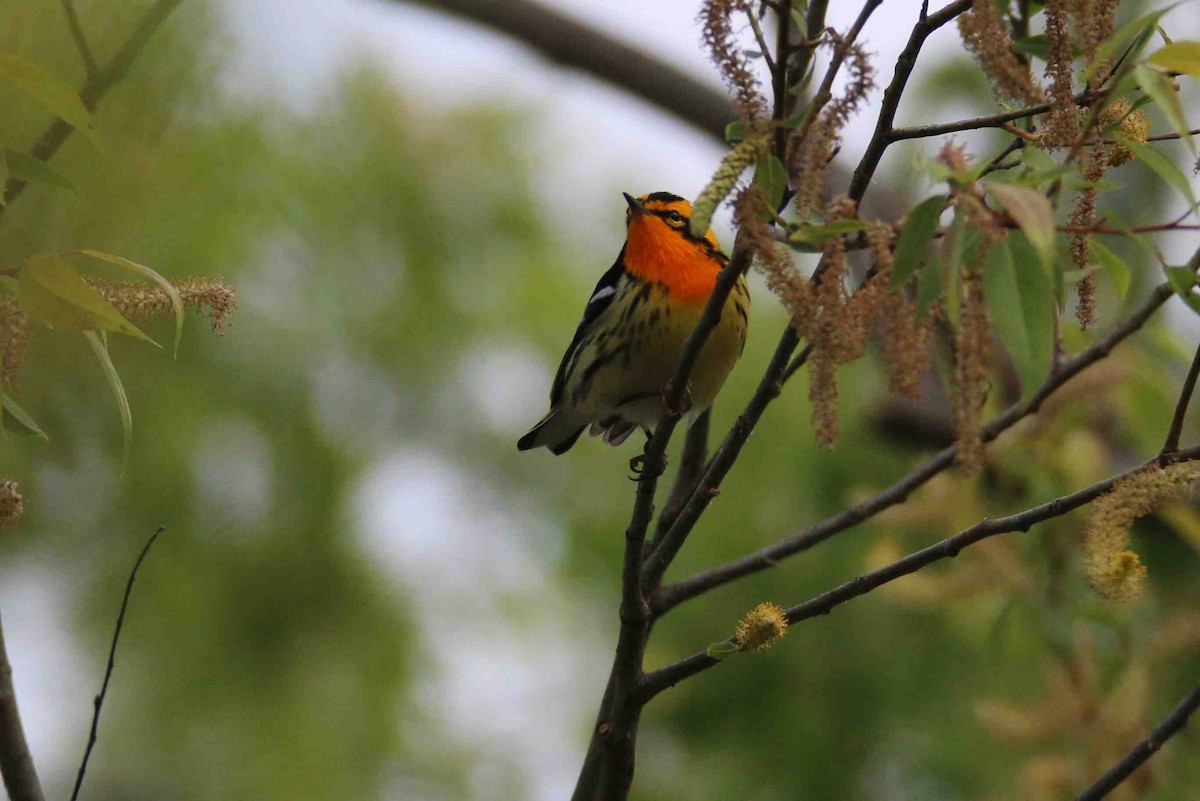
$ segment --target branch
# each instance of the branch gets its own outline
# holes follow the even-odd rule
[[[647,560],[643,572],[643,586],[647,589],[655,588],[707,506],[719,493],[719,486],[733,465],[769,403],[779,395],[782,376],[791,354],[799,343],[794,327],[788,325],[764,374],[746,409],[737,419],[717,452],[704,471],[704,475],[691,494],[686,505],[671,524],[662,541]]]
[[[115,664],[115,655],[130,597],[139,568],[154,543],[166,527],[160,526],[146,542],[132,569],[128,579],[116,624],[108,659],[106,671],[101,690],[94,700],[94,710],[88,742],[80,765],[71,797],[71,801],[76,801],[85,775],[89,759],[98,738],[97,732],[99,719]]]
[[[98,73],[98,65],[88,44],[72,0],[62,0],[62,6],[73,38],[85,67],[87,76],[90,80]]]
[[[741,577],[773,567],[780,560],[799,553],[904,501],[914,491],[953,464],[958,448],[950,445],[889,487],[873,497],[751,554],[660,588],[652,595],[651,604],[655,617],[660,616],[682,602]],[[1113,331],[1073,358],[1062,363],[1029,400],[1014,404],[987,424],[983,432],[984,442],[990,442],[1027,416],[1036,412],[1045,400],[1070,379],[1091,365],[1107,356],[1115,346],[1138,330],[1174,294],[1169,286],[1164,284],[1157,287],[1138,310]],[[1193,271],[1200,267],[1200,250],[1188,262]]]
[[[705,472],[708,455],[708,442],[711,420],[711,408],[700,415],[687,431],[680,464],[672,490],[658,520],[655,538],[649,546],[652,551],[672,525]]]
[[[922,3],[920,19],[913,29],[907,44],[897,60],[894,76],[884,93],[876,127],[866,150],[851,180],[848,194],[856,203],[861,202],[886,149],[894,140],[891,135],[897,110],[920,51],[929,35],[969,9],[973,0],[956,0],[932,15],[927,14],[928,0]]]
[[[5,648],[2,625],[0,627],[0,772],[11,801],[44,801],[34,763],[24,734],[12,681],[12,671]]]
[[[1106,796],[1163,746],[1162,745],[1187,724],[1189,718],[1200,706],[1200,685],[1197,685],[1152,731],[1149,736],[1138,744],[1114,766],[1076,797],[1074,801],[1098,801]]]
[[[936,137],[940,135],[984,128],[998,128],[1008,123],[1050,111],[1051,105],[1046,103],[999,114],[966,119],[952,122],[894,129],[889,132],[888,139],[892,142],[910,139]]]
[[[153,34],[182,0],[160,0],[145,15],[108,65],[89,79],[79,93],[80,99],[89,110],[93,110],[99,101],[114,84],[124,77],[132,63],[140,54]],[[38,160],[49,161],[74,130],[63,120],[55,120],[37,140],[29,152]],[[13,180],[8,183],[5,193],[6,205],[11,205],[22,193],[27,185],[25,181]]]
[[[666,410],[645,447],[630,524],[626,530],[626,544],[622,575],[621,626],[612,671],[613,691],[607,728],[598,724],[592,738],[604,742],[603,764],[599,770],[603,798],[623,799],[627,796],[634,769],[634,734],[642,706],[632,702],[632,694],[641,677],[643,656],[650,623],[649,607],[643,594],[641,580],[643,552],[646,533],[653,514],[653,503],[658,478],[664,469],[666,448],[682,415],[682,405],[692,371],[705,342],[717,323],[730,293],[739,278],[749,266],[753,254],[749,248],[735,245],[733,256],[719,274],[713,291],[697,325],[686,341],[681,356],[664,396]],[[596,788],[585,783],[584,770],[577,782],[572,801],[590,801]]]
[[[878,570],[859,576],[807,601],[785,610],[790,624],[829,613],[838,606],[936,562],[957,556],[962,549],[998,534],[1013,532],[1025,532],[1038,523],[1061,516],[1085,505],[1111,490],[1114,484],[1160,461],[1156,458],[1078,491],[1016,514],[982,521],[954,535],[908,555]],[[701,651],[678,662],[648,674],[639,687],[639,698],[647,701],[666,689],[717,664],[718,660]],[[1167,457],[1166,464],[1200,460],[1200,447],[1179,451]]]
[[[1197,350],[1185,379],[1175,410],[1170,428],[1160,455],[1166,456],[1177,450],[1183,425],[1196,382],[1200,374],[1200,345]]]
[[[725,142],[725,127],[736,118],[729,97],[714,85],[700,81],[671,65],[648,55],[568,16],[531,0],[408,0],[414,3],[459,16],[494,29],[525,43],[556,63],[582,70],[619,87]]]

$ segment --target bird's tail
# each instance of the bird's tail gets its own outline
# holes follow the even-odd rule
[[[585,427],[570,419],[560,407],[552,408],[549,413],[518,441],[518,449],[522,451],[545,446],[556,456],[566,452],[575,444]]]

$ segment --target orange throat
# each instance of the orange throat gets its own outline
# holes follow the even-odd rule
[[[657,218],[648,217],[634,220],[629,228],[625,254],[625,267],[629,273],[642,280],[663,284],[673,299],[691,305],[703,305],[712,293],[721,266],[703,243],[689,240]]]

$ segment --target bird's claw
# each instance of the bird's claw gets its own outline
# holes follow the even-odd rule
[[[653,467],[647,464],[646,456],[644,453],[635,456],[630,459],[629,466],[632,474],[628,478],[632,481],[639,481],[644,478],[655,478],[662,475],[668,462],[664,454]]]
[[[685,414],[691,409],[693,401],[692,400],[691,383],[689,379],[679,400],[678,409],[672,408],[668,400],[673,391],[672,385],[668,384],[663,390],[663,398],[667,413],[674,416],[676,415],[681,416]]]

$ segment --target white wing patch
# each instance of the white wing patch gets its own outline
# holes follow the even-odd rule
[[[616,288],[613,286],[606,286],[597,291],[589,300],[587,305],[589,306],[616,294]]]

